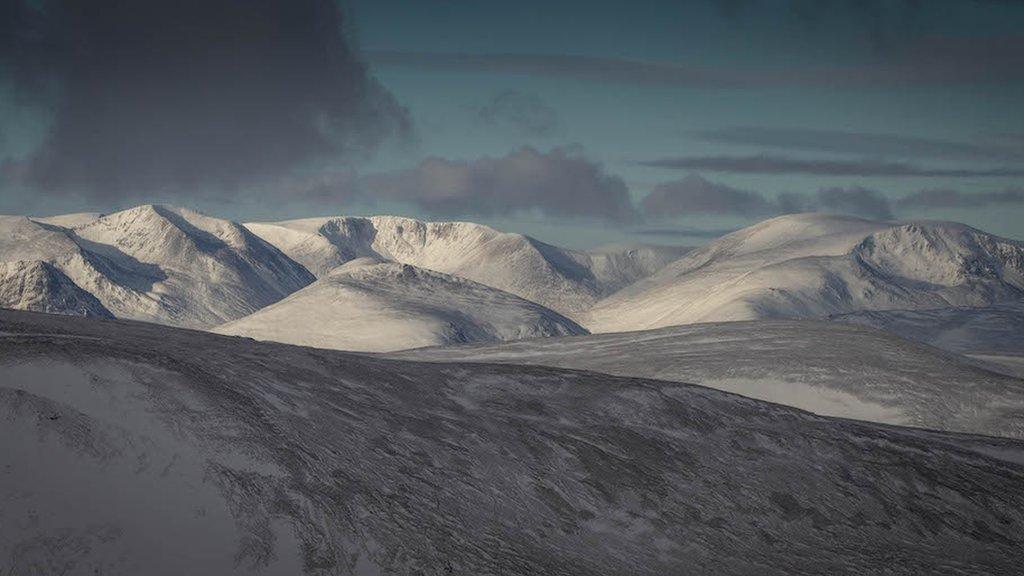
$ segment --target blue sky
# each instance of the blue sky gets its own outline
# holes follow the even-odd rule
[[[956,219],[1008,237],[1024,238],[1024,49],[1024,3],[962,0],[958,2],[746,0],[711,2],[401,2],[353,0],[343,4],[348,42],[369,62],[369,72],[407,112],[411,133],[384,141],[364,154],[325,154],[288,170],[288,175],[328,181],[337,189],[318,194],[290,193],[268,198],[263,188],[299,189],[277,178],[232,187],[228,193],[201,179],[189,193],[163,186],[120,194],[35,189],[21,182],[6,182],[0,206],[2,212],[57,212],[83,209],[108,210],[145,200],[193,205],[235,219],[270,219],[316,214],[395,212],[414,216],[470,219],[580,248],[610,242],[701,243],[711,231],[736,228],[787,210],[778,200],[780,193],[797,199],[800,208],[907,219]],[[570,212],[565,203],[600,204],[621,191],[615,182],[588,183],[591,171],[573,180],[571,196],[557,201],[558,188],[506,202],[478,186],[519,194],[505,179],[522,175],[517,150],[534,149],[546,174],[559,171],[565,158],[546,159],[551,151],[568,150],[577,170],[589,163],[603,176],[620,180],[637,207],[653,189],[662,194],[658,212],[625,217],[611,209]],[[53,124],[45,108],[12,104],[9,97],[0,109],[3,154],[18,161],[32,155]],[[454,199],[441,190],[429,195],[440,171],[468,187]],[[792,161],[837,161],[826,169],[792,169]],[[821,189],[842,190],[842,202],[827,203]],[[685,168],[643,165],[661,159],[679,160]],[[427,157],[443,160],[440,168],[420,165]],[[893,204],[879,213],[877,197]],[[742,158],[759,160],[755,171]]]

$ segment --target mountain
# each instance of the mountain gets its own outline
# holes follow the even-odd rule
[[[416,350],[390,355],[394,358],[431,361],[527,364],[589,370],[615,375],[694,383],[750,397],[788,405],[824,415],[935,429],[1024,438],[1024,381],[981,368],[969,359],[867,327],[828,321],[759,321],[694,324],[642,331],[469,346]]]
[[[358,257],[330,271],[316,282],[278,302],[240,319],[215,328],[215,332],[316,347],[360,351],[388,351],[465,342],[490,342],[535,337],[587,333],[583,328],[555,312],[511,294],[471,281],[409,265]]]
[[[636,330],[691,323],[761,319],[817,318],[863,310],[920,309],[960,306],[978,307],[1024,299],[1024,243],[993,236],[961,224],[941,222],[886,223],[817,214],[801,214],[775,218],[728,235],[682,257],[656,273],[598,302],[581,320],[593,332]]]
[[[559,248],[520,234],[504,233],[482,225],[466,222],[426,222],[394,216],[376,216],[371,218],[348,217],[316,218],[270,223],[247,223],[247,228],[320,277],[347,261],[361,257],[370,257],[412,265],[461,277],[514,294],[557,311],[571,318],[576,317],[601,297],[655,271],[678,257],[687,249],[678,247],[636,246],[598,252],[592,254]]]
[[[209,217],[191,210],[166,206],[146,205],[100,217],[69,228],[21,217],[0,218],[0,261],[41,260],[58,269],[80,288],[91,294],[110,312],[118,317],[195,327],[213,326],[248,314],[278,300],[313,281],[310,273],[240,225],[229,221]]]
[[[0,308],[7,308],[60,314],[95,317],[112,319],[113,315],[93,296],[79,287],[58,269],[51,264],[38,260],[26,261],[0,262]]]
[[[1012,574],[1024,561],[1024,443],[1007,439],[952,434],[833,419],[692,385],[539,367],[408,362],[247,340],[135,322],[104,322],[0,310],[0,451],[3,455],[0,554],[11,573],[196,574],[681,574]]]

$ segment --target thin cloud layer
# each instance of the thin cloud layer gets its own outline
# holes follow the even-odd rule
[[[989,144],[979,144],[890,134],[808,129],[792,129],[740,126],[696,132],[697,137],[706,141],[724,144],[834,153],[861,156],[878,156],[902,158],[928,158],[1015,161],[1024,159],[1024,150]]]
[[[659,159],[639,162],[644,166],[674,169],[699,170],[728,173],[753,174],[797,174],[827,176],[847,176],[932,177],[966,178],[971,177],[1007,177],[1024,176],[1024,168],[998,168],[986,169],[964,168],[930,168],[911,163],[871,159],[833,160],[809,159],[778,155],[758,155],[736,156],[694,156]]]
[[[545,77],[571,78],[602,83],[718,89],[731,89],[780,86],[850,88],[988,84],[1005,84],[1024,80],[1024,36],[978,36],[964,37],[928,36],[909,39],[889,48],[877,61],[849,65],[777,67],[769,70],[755,67],[744,68],[700,67],[678,62],[648,61],[546,53],[441,53],[390,51],[371,52],[366,55],[374,65],[430,71],[464,73],[511,74]]]
[[[0,25],[0,82],[12,83],[20,102],[44,103],[52,113],[52,126],[41,148],[17,170],[28,187],[61,193],[75,191],[98,197],[236,187],[279,177],[314,160],[365,155],[390,138],[407,136],[410,122],[404,109],[368,73],[344,34],[345,22],[339,3],[332,0],[271,0],[251,3],[228,0],[156,0],[143,2],[55,0],[12,0],[4,3],[4,24]]]
[[[969,208],[1003,204],[1024,204],[1024,189],[1010,189],[991,192],[969,193],[948,189],[932,189],[917,192],[901,198],[895,202],[896,206],[901,209]]]
[[[496,158],[486,157],[471,161],[456,161],[435,157],[426,159],[415,168],[371,175],[362,178],[354,197],[366,201],[391,201],[412,204],[428,214],[447,217],[464,215],[503,216],[525,213],[539,213],[547,216],[591,218],[617,222],[630,222],[638,218],[626,185],[621,178],[607,174],[601,166],[582,157],[575,147],[560,147],[543,153],[531,147],[523,147],[507,155]]]
[[[481,121],[492,126],[507,126],[526,136],[548,136],[554,131],[558,123],[557,112],[537,95],[516,90],[506,90],[495,95],[487,105],[477,108],[475,112]]]

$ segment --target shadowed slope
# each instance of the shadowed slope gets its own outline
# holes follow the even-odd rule
[[[119,321],[108,322],[0,311],[0,452],[4,459],[4,523],[0,523],[0,554],[18,572],[49,565],[114,574],[220,573],[629,574],[858,574],[890,572],[944,574],[1014,573],[1024,558],[1024,446],[1014,441],[902,429],[825,418],[696,386],[535,367],[408,363]]]

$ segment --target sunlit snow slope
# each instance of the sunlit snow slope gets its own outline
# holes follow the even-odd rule
[[[691,323],[779,318],[818,318],[860,310],[923,309],[956,306],[977,307],[1024,300],[1024,243],[993,236],[961,224],[942,222],[884,223],[817,214],[800,214],[772,219],[731,234],[690,253],[656,273],[599,302],[582,319],[583,324],[595,332],[635,330]]]
[[[455,343],[504,341],[525,338],[587,333],[584,329],[570,320],[540,305],[475,282],[405,264],[358,258],[336,268],[311,285],[270,306],[251,315],[216,328],[215,332],[317,347],[361,351],[388,351]]]

